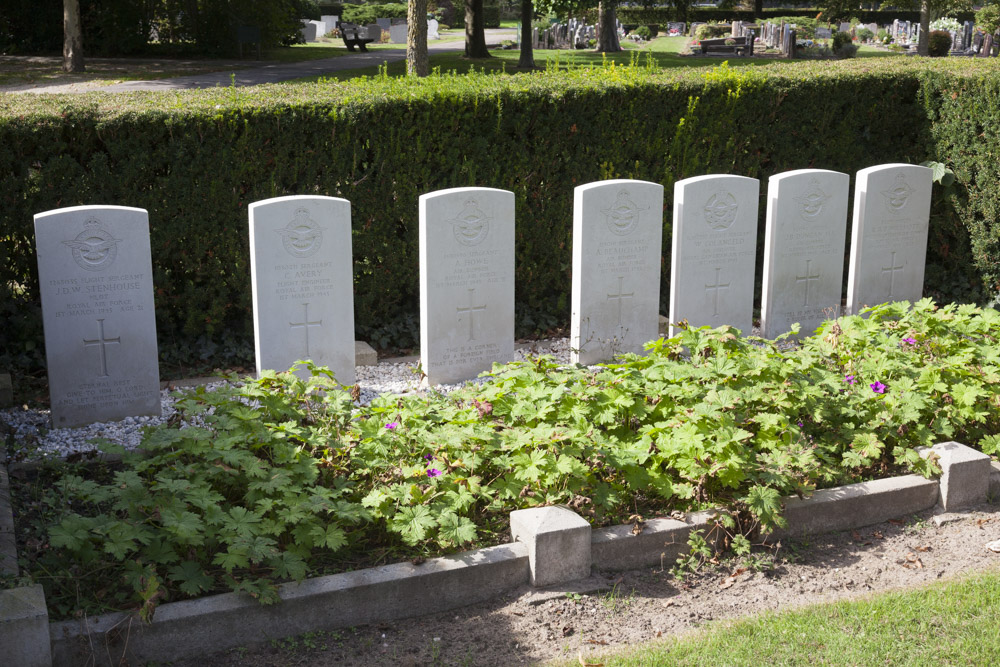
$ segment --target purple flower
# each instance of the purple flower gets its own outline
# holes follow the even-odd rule
[[[424,455],[424,458],[429,461],[434,459],[433,455],[428,453]]]
[[[915,339],[911,337],[907,337],[907,338],[902,339],[902,342],[911,345],[916,345],[917,343],[916,339]]]
[[[804,426],[803,422],[802,421],[798,421],[797,424],[800,428]]]
[[[435,468],[426,469],[426,473],[429,478],[437,477],[443,474],[441,471]]]
[[[874,382],[869,385],[873,392],[877,394],[884,394],[887,389],[885,385],[878,381]]]
[[[397,428],[400,424],[396,422],[391,422],[387,424],[386,424],[384,428],[389,430],[393,430]]]
[[[849,375],[845,375],[845,382],[849,384],[849,385],[853,385],[856,384],[856,376],[852,374],[847,374]]]

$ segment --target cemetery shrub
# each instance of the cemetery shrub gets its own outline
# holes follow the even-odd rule
[[[719,520],[734,535],[781,526],[781,497],[910,471],[930,476],[937,465],[918,455],[917,448],[948,440],[961,441],[992,455],[1000,450],[1000,313],[968,306],[937,307],[927,300],[878,306],[867,314],[827,322],[795,350],[737,336],[731,327],[686,329],[674,338],[649,343],[647,356],[625,355],[620,361],[597,368],[563,367],[546,357],[494,367],[492,380],[446,395],[383,397],[359,409],[321,368],[306,382],[284,372],[213,391],[201,387],[178,402],[180,417],[150,431],[142,443],[147,455],[124,454],[124,463],[92,475],[63,466],[44,473],[22,511],[32,518],[24,532],[28,573],[45,586],[53,617],[72,616],[81,605],[90,614],[138,603],[147,619],[157,602],[230,589],[246,591],[264,602],[277,602],[275,582],[355,567],[363,553],[399,560],[501,541],[511,510],[566,503],[598,526],[716,507],[725,510]]]
[[[1000,27],[1000,5],[996,4],[988,4],[975,13],[975,26],[981,30],[988,34],[996,34]]]
[[[931,31],[928,37],[928,55],[932,57],[940,57],[947,56],[950,50],[952,42],[952,37],[950,33],[946,31],[936,31]]]
[[[403,3],[386,3],[382,4],[344,4],[340,21],[360,25],[374,24],[378,18],[407,18],[407,5]]]
[[[633,33],[638,36],[645,40],[648,40],[652,38],[652,32],[648,26],[642,25],[635,29]]]
[[[731,24],[705,24],[697,27],[695,31],[695,38],[699,40],[730,36],[732,29]]]
[[[60,97],[7,96],[0,101],[0,305],[17,320],[0,332],[0,365],[37,372],[42,368],[38,283],[32,224],[33,214],[61,207],[97,203],[140,207],[149,210],[160,360],[166,365],[248,363],[252,354],[247,205],[269,197],[312,193],[347,198],[352,204],[356,327],[359,337],[388,346],[411,346],[418,304],[417,198],[442,188],[479,185],[511,190],[516,194],[517,333],[521,336],[568,322],[573,187],[605,178],[637,178],[665,185],[661,313],[667,311],[673,182],[708,173],[729,173],[763,179],[785,170],[819,167],[852,173],[876,163],[938,161],[955,171],[955,183],[935,201],[931,223],[926,290],[940,299],[985,300],[1000,294],[1000,202],[998,162],[984,147],[1000,141],[1000,80],[992,61],[886,59],[878,62],[780,64],[767,69],[662,70],[635,65],[522,76],[434,76],[419,80],[379,78],[360,81],[119,96],[88,95]]]
[[[866,28],[862,28],[856,31],[857,37],[860,41],[865,42],[871,41],[875,35],[870,29]]]

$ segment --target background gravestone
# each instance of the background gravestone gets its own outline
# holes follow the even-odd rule
[[[752,324],[754,276],[759,188],[758,179],[729,175],[706,175],[675,182],[673,224],[670,310],[671,336],[676,335],[678,322],[685,319],[692,327],[731,325],[749,335]]]
[[[44,212],[34,216],[44,332],[53,427],[60,428],[143,415],[159,415],[161,411],[148,216],[144,209],[110,206],[82,206]]]
[[[764,337],[773,338],[790,330],[792,323],[801,323],[800,335],[809,335],[826,319],[839,316],[842,299],[843,270],[846,235],[849,181],[848,174],[826,170],[804,169],[775,175],[769,178],[765,239],[761,321]]]
[[[514,356],[514,194],[508,191],[486,188],[455,188],[422,195],[419,200],[419,240],[421,365],[430,385],[470,379],[491,368],[493,362],[508,362]]]
[[[594,364],[624,352],[642,352],[644,344],[658,337],[659,296],[662,232],[663,186],[659,184],[633,180],[611,180],[578,186],[574,192],[573,269],[572,275],[570,357],[572,363]]]
[[[932,170],[926,167],[903,164],[887,164],[860,170],[856,178],[849,274],[847,290],[847,313],[856,315],[862,307],[895,301],[915,301],[922,298],[932,184]]]
[[[311,360],[317,365],[330,367],[340,384],[355,384],[355,355],[350,202],[343,199],[327,197],[289,196],[252,203],[249,208],[251,272],[257,374],[265,369],[286,371],[298,360]],[[309,370],[303,368],[296,371],[300,378],[309,378]]]

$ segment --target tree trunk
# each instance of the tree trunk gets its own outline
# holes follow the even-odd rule
[[[465,56],[471,58],[487,58],[491,56],[486,46],[485,37],[484,21],[483,0],[465,0]]]
[[[518,65],[518,69],[533,69],[536,67],[533,57],[532,32],[533,4],[532,0],[522,0],[521,5],[521,32],[520,55]]]
[[[63,58],[63,70],[67,72],[83,72],[85,68],[83,56],[82,35],[82,30],[80,18],[79,0],[64,0],[64,35]]]
[[[423,77],[429,75],[429,62],[427,40],[427,0],[409,0],[407,15],[407,48],[406,52],[407,74]]]
[[[928,56],[930,12],[929,0],[921,0],[920,13],[920,34],[918,39],[917,52],[919,56]]]
[[[610,53],[622,51],[619,40],[616,27],[616,21],[615,0],[601,0],[598,5],[597,46],[596,51],[602,53]]]
[[[755,19],[760,19],[763,15],[763,0],[754,0],[754,15]]]

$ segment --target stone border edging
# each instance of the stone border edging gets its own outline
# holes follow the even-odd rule
[[[594,529],[566,507],[544,507],[512,512],[512,529],[516,542],[429,560],[420,565],[401,563],[279,585],[282,603],[265,607],[243,594],[229,593],[159,605],[151,624],[145,626],[128,613],[114,613],[87,619],[49,623],[41,585],[0,591],[0,641],[6,656],[16,656],[18,665],[71,665],[88,659],[100,664],[115,664],[124,653],[129,661],[168,661],[320,629],[332,629],[446,611],[482,601],[531,583],[563,585],[593,570],[622,570],[669,564],[687,550],[691,531],[710,528],[716,511],[693,512],[684,520],[652,519],[636,532],[631,524]],[[923,454],[939,456],[943,471],[941,481],[908,475],[817,491],[808,499],[784,498],[787,526],[775,536],[800,536],[858,528],[935,507],[949,510],[1000,498],[1000,462],[958,443],[941,443]],[[0,477],[0,495],[5,489]]]

